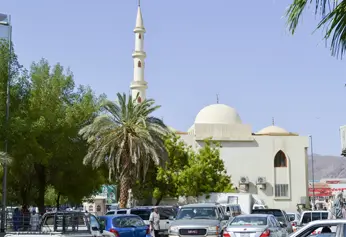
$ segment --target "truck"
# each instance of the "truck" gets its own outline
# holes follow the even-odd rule
[[[33,237],[37,236],[46,237],[52,237],[52,235],[62,237],[68,236],[71,237],[102,237],[100,236],[109,237],[114,237],[116,236],[112,233],[104,230],[104,225],[100,223],[96,216],[88,213],[71,211],[59,212],[45,213],[37,227],[38,231],[30,231],[8,232],[6,233],[5,237],[12,237],[20,235],[22,237]]]

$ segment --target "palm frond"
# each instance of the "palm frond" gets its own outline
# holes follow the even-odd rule
[[[125,175],[133,176],[140,167],[144,176],[148,168],[149,161],[152,160],[158,165],[162,163],[167,156],[164,144],[164,140],[169,132],[169,130],[162,120],[150,115],[161,107],[155,105],[155,101],[151,99],[144,100],[140,103],[136,103],[137,99],[127,95],[118,93],[116,102],[107,100],[103,101],[101,108],[104,113],[94,119],[93,123],[84,127],[79,131],[79,135],[89,143],[89,150],[84,159],[84,164],[90,164],[96,168],[105,163],[109,166],[109,178],[116,173],[119,178]]]
[[[341,56],[345,53],[346,45],[346,2],[342,0],[294,0],[292,4],[289,7],[286,13],[288,27],[290,32],[294,34],[299,23],[299,21],[305,8],[309,5],[315,4],[315,15],[319,15],[321,19],[317,26],[315,31],[325,27],[325,31],[324,38],[326,40],[331,39],[330,45],[330,49],[332,56]]]

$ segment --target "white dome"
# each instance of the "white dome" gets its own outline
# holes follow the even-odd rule
[[[267,127],[266,127],[257,132],[256,134],[261,135],[287,135],[291,133],[286,130],[282,128],[277,126],[272,125]]]
[[[213,104],[203,108],[197,115],[195,119],[195,123],[217,124],[238,124],[242,123],[240,117],[235,109],[224,104]]]

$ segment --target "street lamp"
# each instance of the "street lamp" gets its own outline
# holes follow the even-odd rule
[[[312,135],[309,136],[310,140],[310,146],[312,163],[312,187],[313,195],[312,200],[313,200],[312,204],[313,204],[312,210],[314,210],[315,206],[315,187],[314,183],[315,179],[314,174],[314,161],[313,148],[313,144]]]
[[[8,35],[7,37],[9,49],[8,71],[8,76],[6,92],[6,110],[5,127],[6,125],[5,142],[4,150],[7,154],[8,150],[8,127],[9,117],[10,95],[10,88],[11,70],[12,46],[12,30],[11,19],[10,15],[2,14],[0,12],[0,26],[7,26],[8,30]],[[7,190],[7,173],[8,169],[7,165],[7,161],[4,161],[3,166],[3,183],[2,198],[2,202],[1,223],[0,232],[4,233],[5,231],[6,214]]]

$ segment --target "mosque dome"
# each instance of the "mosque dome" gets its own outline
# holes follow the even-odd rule
[[[286,130],[282,128],[277,126],[272,125],[267,127],[266,127],[257,132],[256,135],[290,135],[291,133]]]
[[[200,110],[195,119],[195,123],[214,124],[240,124],[242,123],[240,117],[235,109],[231,107],[224,104],[214,104],[207,106]]]

